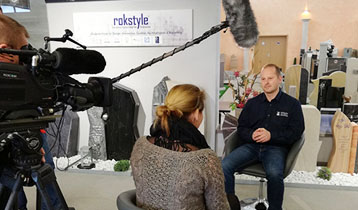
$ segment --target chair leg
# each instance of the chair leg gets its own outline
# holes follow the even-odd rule
[[[262,177],[260,180],[259,191],[258,201],[260,202],[264,202],[265,199],[264,198],[263,192],[265,181]]]
[[[241,203],[241,207],[249,207],[250,209],[254,208],[257,210],[264,210],[268,209],[268,204],[267,199],[264,198],[264,189],[265,179],[261,177],[259,185],[259,190],[258,197],[254,198],[248,198],[240,201]]]
[[[259,193],[258,198],[254,205],[256,210],[264,210],[268,209],[268,205],[267,201],[264,197],[264,189],[265,179],[263,178],[260,179],[259,189]]]

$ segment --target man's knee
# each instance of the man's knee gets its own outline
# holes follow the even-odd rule
[[[229,160],[226,158],[225,157],[222,161],[222,168],[225,175],[230,175],[228,174],[233,173],[232,171],[232,167]]]
[[[283,170],[279,169],[266,169],[266,176],[269,181],[283,181]]]

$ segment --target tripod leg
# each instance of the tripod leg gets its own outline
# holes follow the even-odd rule
[[[48,198],[48,195],[49,191],[51,190],[55,191],[51,194],[55,193],[61,205],[62,209],[67,210],[69,209],[62,193],[56,180],[56,178],[52,168],[47,164],[43,165],[38,171],[34,172],[33,172],[32,176],[35,181],[38,188],[42,197],[49,201],[47,198],[42,195],[42,194],[46,194]],[[46,190],[45,188],[47,188],[47,192]]]
[[[68,210],[70,208],[67,205],[67,204],[63,195],[56,180],[54,180],[53,183],[53,185],[56,191],[62,205],[64,209]]]
[[[39,179],[41,179],[35,171],[32,175],[32,177],[36,183],[37,189],[37,205],[40,203],[41,206],[41,202],[38,202],[42,200],[41,198],[43,198],[46,206],[48,210],[54,210],[54,208],[50,201],[50,198],[41,180]],[[37,210],[41,209],[37,206]],[[41,197],[40,198],[38,197],[39,193]]]
[[[11,189],[9,189],[4,185],[0,183],[0,208],[1,210],[5,209],[5,206],[11,193]]]
[[[5,188],[5,186],[4,185],[0,183],[0,198]]]
[[[14,206],[14,205],[17,201],[17,196],[19,191],[22,186],[22,178],[20,173],[17,178],[13,187],[13,189],[11,193],[8,201],[6,205],[5,210],[12,210]]]
[[[42,205],[41,202],[41,195],[39,190],[37,188],[36,190],[36,210],[41,210]]]

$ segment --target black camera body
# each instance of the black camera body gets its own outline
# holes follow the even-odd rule
[[[19,65],[8,63],[0,63],[0,92],[3,94],[0,94],[0,110],[4,110],[8,111],[28,109],[35,109],[40,106],[43,107],[49,107],[54,105],[56,98],[56,93],[53,87],[55,84],[55,78],[50,75],[45,75],[39,74],[38,76],[34,76],[24,65]]]
[[[27,164],[30,166],[37,165],[41,158],[36,148],[31,146],[35,144],[35,139],[39,139],[38,143],[42,146],[42,142],[41,138],[31,137],[39,134],[41,129],[48,127],[48,123],[54,122],[58,116],[54,115],[57,111],[63,110],[66,105],[70,105],[73,111],[83,111],[95,106],[106,107],[112,105],[112,79],[101,77],[90,77],[87,83],[82,83],[70,77],[69,74],[75,74],[69,70],[73,70],[76,73],[82,73],[81,70],[90,67],[95,66],[90,72],[99,72],[103,70],[105,65],[105,61],[102,55],[96,51],[86,50],[78,50],[67,48],[63,48],[53,53],[42,50],[14,50],[0,49],[0,53],[5,53],[19,55],[20,59],[25,62],[21,65],[8,63],[0,63],[0,152],[6,147],[10,147],[10,157],[16,166],[23,167]],[[91,60],[91,56],[101,63],[97,67],[88,60]],[[61,64],[59,70],[54,66],[59,63]],[[76,60],[73,64],[72,56]],[[82,58],[86,63],[82,64]]]
[[[83,84],[72,78],[67,75],[42,69],[35,73],[30,71],[26,66],[6,63],[0,63],[0,93],[0,110],[11,111],[42,108],[54,108],[57,103],[64,103],[72,106],[74,111],[82,111],[92,107],[93,106],[99,106],[103,107],[110,106],[112,102],[112,82],[110,78],[96,77],[90,77],[87,83]]]

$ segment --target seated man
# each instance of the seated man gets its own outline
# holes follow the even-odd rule
[[[240,205],[234,191],[234,173],[241,170],[250,164],[258,161],[262,163],[265,170],[268,182],[267,190],[269,206],[269,210],[281,210],[283,201],[284,189],[283,176],[286,158],[288,152],[292,144],[301,137],[304,130],[304,122],[303,115],[300,103],[294,98],[281,91],[279,87],[282,81],[282,77],[279,67],[273,64],[266,64],[261,71],[261,85],[264,92],[248,101],[239,117],[237,131],[240,139],[246,143],[233,151],[221,161],[225,177],[225,189],[232,209],[240,209]]]

